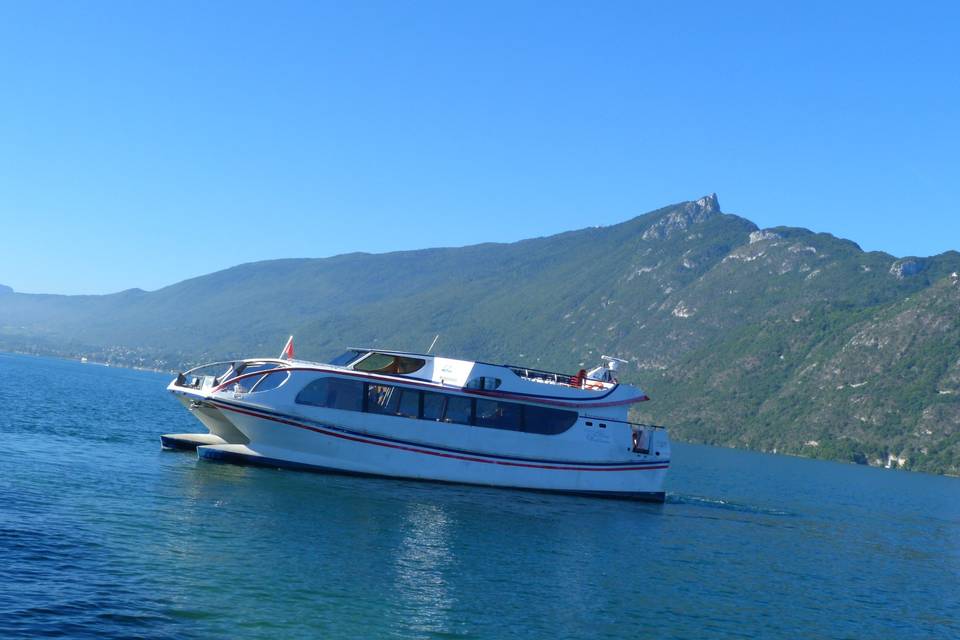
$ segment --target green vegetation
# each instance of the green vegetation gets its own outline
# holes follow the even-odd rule
[[[298,357],[324,359],[351,345],[379,345],[422,351],[439,332],[438,353],[573,371],[610,353],[632,361],[624,376],[644,386],[655,401],[640,406],[636,417],[671,426],[678,439],[960,475],[960,282],[960,252],[900,260],[825,234],[784,227],[761,231],[746,219],[721,213],[714,197],[663,208],[614,226],[588,229],[514,243],[369,255],[353,254],[314,260],[280,260],[242,265],[151,292],[132,290],[108,296],[42,296],[6,292],[0,295],[0,349],[87,357],[123,364],[172,369],[214,359],[277,354],[287,334],[295,334]]]

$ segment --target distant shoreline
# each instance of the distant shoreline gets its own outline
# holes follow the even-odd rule
[[[120,362],[104,362],[89,360],[84,362],[81,358],[86,356],[69,356],[41,353],[37,353],[14,350],[0,350],[0,354],[53,359],[80,364],[84,364],[109,368],[120,368],[129,370],[146,371],[176,375],[177,371],[128,364]]]
[[[676,438],[677,441],[686,444],[699,445],[727,449],[747,451],[769,455],[794,457],[811,460],[819,460],[885,470],[902,471],[927,475],[960,478],[960,474],[944,473],[932,473],[928,471],[905,468],[890,468],[869,463],[863,464],[848,460],[833,458],[822,458],[784,451],[773,451],[744,447],[730,446],[691,439]],[[128,370],[147,371],[158,373],[177,375],[177,371],[138,366],[114,362],[105,363],[89,361],[85,363],[81,362],[81,356],[64,356],[32,353],[14,350],[0,350],[0,355],[13,355],[53,359],[80,364],[87,364],[109,368],[114,367]]]

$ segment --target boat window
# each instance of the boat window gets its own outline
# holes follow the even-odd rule
[[[578,414],[574,411],[563,410],[530,405],[524,405],[524,428],[525,432],[549,435],[554,435],[565,432],[576,422]]]
[[[446,405],[443,420],[444,422],[466,424],[471,424],[472,406],[472,399],[453,395],[447,397]]]
[[[296,398],[296,403],[344,410],[361,411],[363,407],[363,383],[359,381],[341,379],[330,377],[322,377],[310,383],[299,392]]]
[[[397,374],[405,374],[412,373],[422,368],[425,364],[425,360],[416,358],[373,352],[358,362],[353,367],[354,370],[376,373]]]
[[[419,391],[386,385],[379,385],[367,384],[367,412],[417,418],[419,413]]]
[[[432,421],[463,424],[468,425],[472,423],[473,406],[470,398],[441,393],[423,392],[422,419]]]
[[[501,379],[493,377],[489,377],[481,376],[470,380],[465,386],[470,389],[493,390],[499,388],[501,384]]]
[[[397,414],[406,417],[417,418],[419,413],[420,396],[420,392],[409,389],[401,389],[402,394],[398,403]]]
[[[470,425],[546,435],[556,435],[566,431],[575,424],[578,414],[574,411],[483,399],[474,400],[467,397],[441,393],[426,392],[389,385],[376,385],[332,377],[323,377],[310,382],[296,396],[296,403],[352,411],[366,411],[380,414],[401,416],[432,421]],[[240,382],[248,382],[254,393],[277,388],[288,380],[291,375],[286,371],[277,371],[263,376],[253,376]]]
[[[247,376],[233,383],[231,387],[236,386],[240,392],[250,392],[266,376],[261,376],[249,375],[261,371],[266,371],[276,369],[279,365],[271,363],[251,363],[238,365],[234,371],[230,372],[230,377],[221,379],[227,382],[242,375]]]
[[[475,423],[478,426],[511,430],[522,430],[523,418],[522,406],[514,403],[477,399]]]
[[[394,387],[387,385],[378,385],[368,384],[366,396],[367,398],[366,410],[373,413],[393,413],[390,407],[391,400],[393,395]]]
[[[336,366],[345,366],[357,359],[364,352],[356,350],[348,350],[330,361],[329,364]]]
[[[236,381],[234,386],[238,392],[245,393],[251,392],[258,382],[263,379],[264,376],[253,376]]]
[[[286,382],[290,375],[288,371],[278,371],[259,377],[257,382],[251,387],[251,392],[258,393],[276,389]]]
[[[437,393],[423,392],[423,411],[422,416],[424,420],[439,421],[443,420],[444,407],[447,395]]]

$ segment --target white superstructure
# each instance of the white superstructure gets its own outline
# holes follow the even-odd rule
[[[616,373],[620,360],[605,357],[605,365],[572,376],[507,365],[497,365],[421,354],[375,349],[352,349],[327,364],[287,359],[254,359],[206,365],[180,375],[167,387],[208,429],[210,434],[171,434],[160,437],[164,448],[196,448],[200,458],[329,471],[663,501],[663,482],[669,465],[670,443],[665,428],[627,422],[628,406],[648,399],[639,388],[617,382]]]

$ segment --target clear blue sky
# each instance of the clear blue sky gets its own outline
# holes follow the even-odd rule
[[[620,221],[666,204],[717,192],[723,209],[767,226],[803,226],[853,239],[866,249],[928,256],[960,245],[960,3],[598,2],[116,2],[0,2],[0,282],[26,292],[105,293],[137,286],[149,290],[242,262],[281,257],[313,257],[511,240]]]

